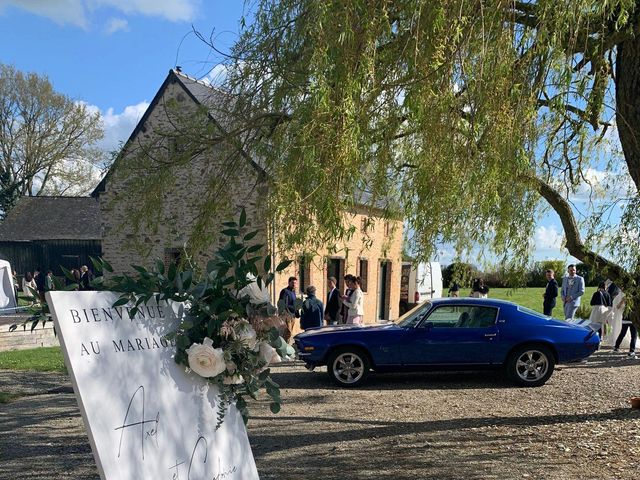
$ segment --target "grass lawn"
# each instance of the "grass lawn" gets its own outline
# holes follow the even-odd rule
[[[44,347],[40,348],[0,352],[0,369],[21,370],[48,372],[57,372],[66,373],[66,369],[60,347]]]
[[[499,299],[510,301],[539,312],[543,314],[543,300],[544,286],[537,288],[523,288],[515,290],[504,288],[492,288],[489,292],[489,297]],[[586,291],[582,298],[581,305],[588,305],[591,298],[597,287],[586,287]],[[559,296],[557,300],[557,305],[554,309],[553,313],[556,318],[562,318],[562,304]],[[461,289],[460,294],[461,297],[470,296],[470,289]],[[446,296],[446,288],[443,292]]]

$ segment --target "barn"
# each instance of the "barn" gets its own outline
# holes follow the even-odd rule
[[[102,252],[100,213],[98,201],[91,197],[51,197],[43,196],[27,197],[21,198],[0,225],[0,259],[8,260],[21,277],[27,271],[32,271],[37,267],[53,271],[54,275],[63,275],[61,266],[70,269],[86,264],[91,266],[89,256],[100,257]]]

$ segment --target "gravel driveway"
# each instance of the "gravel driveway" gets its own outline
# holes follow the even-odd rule
[[[628,398],[640,394],[640,360],[629,360],[606,349],[597,353],[585,364],[559,368],[545,387],[533,389],[514,388],[497,374],[456,373],[385,375],[371,375],[365,387],[357,390],[337,389],[322,370],[310,374],[299,363],[274,367],[274,379],[282,385],[285,404],[280,414],[272,416],[266,402],[252,405],[253,417],[249,425],[249,435],[261,479],[347,479],[382,478],[405,479],[634,479],[640,476],[637,460],[640,450],[640,411],[628,408]],[[17,393],[24,396],[0,407],[0,478],[30,479],[53,478],[94,479],[97,472],[68,379],[62,375],[0,371],[0,391]]]

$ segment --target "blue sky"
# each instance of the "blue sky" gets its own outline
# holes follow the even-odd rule
[[[220,59],[192,33],[192,25],[207,37],[212,34],[218,47],[225,51],[237,37],[240,20],[244,13],[250,20],[250,12],[245,12],[245,0],[0,0],[0,62],[14,65],[17,69],[47,75],[56,90],[92,106],[101,112],[105,128],[105,138],[101,145],[106,150],[113,150],[128,137],[171,68],[179,64],[184,72],[200,78],[206,76]],[[562,239],[562,230],[558,221],[553,215],[545,215],[536,233],[536,258],[566,258],[566,254],[558,249]],[[452,252],[444,247],[439,258],[445,264],[453,259]]]

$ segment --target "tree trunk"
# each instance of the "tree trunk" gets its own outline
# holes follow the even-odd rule
[[[640,191],[640,34],[634,38],[625,41],[617,46],[615,84],[616,82],[616,120],[620,141],[629,172],[639,193]],[[637,287],[639,278],[635,278],[636,285],[628,293],[632,300],[632,309],[629,316],[636,326],[640,328],[640,291]]]
[[[616,64],[616,121],[622,148],[629,172],[639,192],[640,192],[640,35],[618,45],[617,49]]]

